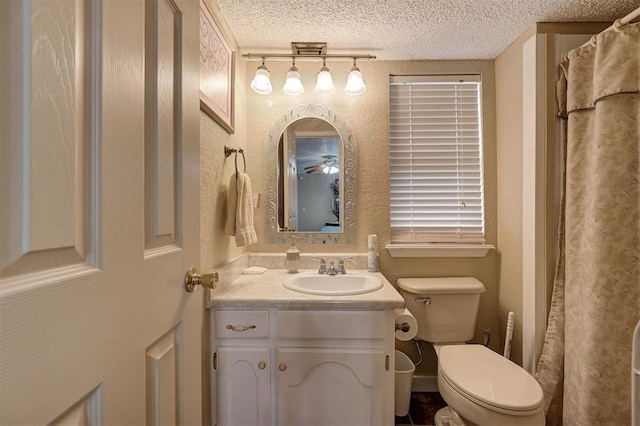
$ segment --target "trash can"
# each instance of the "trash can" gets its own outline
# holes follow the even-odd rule
[[[414,364],[408,356],[399,350],[395,350],[395,415],[401,417],[406,416],[409,412],[410,401],[411,397],[412,381],[415,368]]]

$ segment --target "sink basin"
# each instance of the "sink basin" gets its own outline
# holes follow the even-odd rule
[[[377,276],[355,272],[349,272],[344,275],[321,275],[315,272],[305,272],[286,278],[283,283],[284,287],[291,290],[302,293],[318,295],[352,295],[363,294],[375,291],[383,287],[383,283]]]

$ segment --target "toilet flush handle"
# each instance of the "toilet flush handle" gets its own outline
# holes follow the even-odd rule
[[[430,305],[432,301],[433,300],[429,297],[425,297],[421,298],[415,298],[415,301],[418,303],[423,303],[427,305]]]

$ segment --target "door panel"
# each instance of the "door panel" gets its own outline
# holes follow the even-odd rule
[[[180,382],[181,375],[180,368],[181,364],[180,359],[182,355],[182,323],[180,325],[146,349],[146,390],[147,424],[156,425],[179,424],[182,417],[182,393],[178,386]]]
[[[174,244],[176,239],[176,218],[180,213],[177,202],[178,188],[176,155],[179,151],[181,140],[178,132],[181,115],[179,100],[181,65],[180,41],[182,34],[181,16],[178,6],[171,0],[159,0],[146,4],[146,42],[150,48],[146,50],[146,89],[145,133],[146,231],[145,240],[147,249]]]
[[[201,340],[203,309],[202,291],[187,295],[182,284],[186,269],[199,263],[198,1],[193,0],[157,0],[129,2],[100,1],[92,2],[34,0],[0,2],[0,37],[11,42],[0,45],[1,78],[0,121],[2,136],[0,151],[0,424],[201,424]]]
[[[2,126],[6,138],[20,143],[2,143],[2,181],[13,183],[2,188],[2,249],[0,253],[0,266],[3,276],[16,275],[86,262],[86,242],[89,238],[85,224],[92,200],[85,193],[86,175],[91,169],[85,142],[87,104],[91,102],[90,95],[82,83],[87,79],[86,68],[85,40],[90,38],[87,22],[89,7],[82,2],[62,1],[58,3],[44,2],[32,12],[29,23],[22,18],[29,13],[28,6],[19,2],[3,6],[3,15],[11,21],[3,31],[3,40],[7,40],[10,33],[26,33],[30,40],[20,39],[21,44],[10,50],[6,48],[3,63],[3,93]]]
[[[67,411],[58,418],[51,422],[50,426],[95,426],[100,425],[101,413],[100,409],[101,393],[102,389],[99,387],[85,396]]]

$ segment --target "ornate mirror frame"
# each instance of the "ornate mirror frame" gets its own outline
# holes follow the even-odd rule
[[[266,168],[267,172],[265,197],[266,243],[279,244],[287,243],[291,236],[296,236],[299,244],[325,244],[329,243],[346,244],[355,241],[355,194],[356,182],[355,137],[343,119],[331,111],[324,105],[298,105],[277,120],[266,141]],[[343,232],[337,233],[305,232],[279,232],[278,217],[278,146],[280,137],[289,124],[306,117],[315,117],[328,122],[336,129],[341,138],[343,157],[341,166],[343,170],[342,174],[341,209],[343,209]]]

